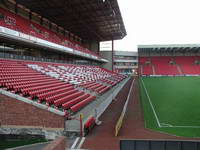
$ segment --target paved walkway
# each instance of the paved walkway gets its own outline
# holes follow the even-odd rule
[[[128,94],[131,84],[132,79],[130,80],[129,80],[121,91],[117,96],[116,98],[117,100],[111,103],[111,104],[100,118],[100,119],[102,122],[103,123],[99,126],[95,127],[91,134],[87,136],[84,145],[81,147],[85,149],[98,150],[117,150],[119,146],[119,138],[114,137],[115,130],[115,126],[116,122],[117,122],[122,110]]]

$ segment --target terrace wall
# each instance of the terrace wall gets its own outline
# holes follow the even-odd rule
[[[0,126],[4,126],[2,127],[9,126],[9,127],[12,126],[22,128],[26,127],[27,128],[31,127],[38,128],[47,128],[64,130],[64,124],[65,118],[62,116],[60,116],[42,109],[40,109],[36,107],[18,100],[14,99],[4,95],[0,94]]]

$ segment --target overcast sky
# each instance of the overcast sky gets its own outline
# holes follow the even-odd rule
[[[124,39],[119,41],[115,41],[115,50],[129,50],[136,51],[138,43],[139,44],[196,44],[200,43],[200,0],[118,0],[118,1],[124,22],[127,31],[127,35]]]

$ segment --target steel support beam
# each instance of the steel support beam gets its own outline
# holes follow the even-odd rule
[[[112,40],[112,71],[114,71],[114,40]]]

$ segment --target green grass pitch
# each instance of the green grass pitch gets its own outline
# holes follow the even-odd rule
[[[148,128],[159,131],[179,136],[190,137],[200,137],[200,77],[140,77],[140,96],[143,108],[145,121],[145,126]]]

